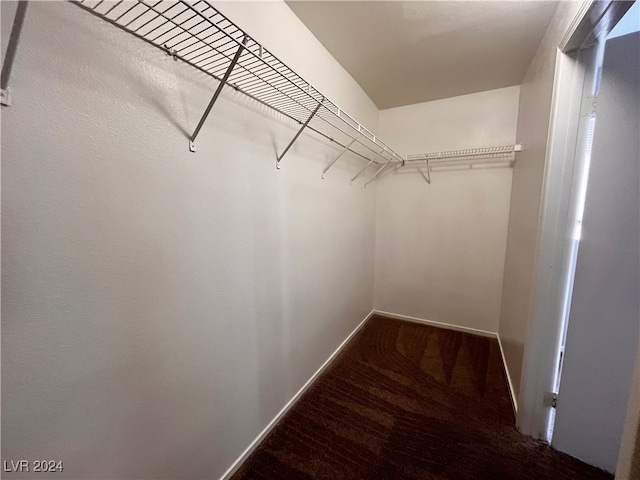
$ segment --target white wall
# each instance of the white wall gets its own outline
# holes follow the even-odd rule
[[[187,140],[218,83],[67,2],[30,2],[12,78],[13,106],[2,109],[2,459],[62,459],[67,478],[215,478],[221,475],[349,333],[369,313],[373,300],[373,277],[375,189],[350,188],[348,180],[362,161],[346,158],[322,181],[319,173],[337,151],[327,141],[305,133],[275,171],[275,156],[288,142],[297,128],[233,91],[225,90],[197,140],[198,153],[188,153]],[[224,4],[221,9],[256,37],[364,123],[375,129],[375,107],[282,2],[255,4]],[[7,4],[2,1],[2,36],[8,36],[12,15],[4,15]],[[277,29],[262,28],[258,20],[276,25]]]
[[[377,184],[376,211],[377,219],[374,309],[496,333],[498,326],[512,172],[510,168],[453,171],[433,172],[431,186],[414,170],[399,170],[381,179]],[[380,135],[402,154],[514,144],[516,140],[515,130],[518,112],[519,86],[506,88],[380,111]]]
[[[637,135],[640,129],[640,32],[606,41],[605,51],[586,197],[580,244],[577,260],[562,374],[553,440],[554,447],[608,471],[614,472],[625,420],[632,376],[638,346],[640,310],[638,293],[640,289],[640,141]]]
[[[636,359],[625,420],[623,433],[620,442],[620,449],[616,466],[616,480],[632,480],[635,478],[640,478],[640,338],[637,352]]]
[[[500,315],[499,332],[504,352],[507,372],[517,393],[520,388],[524,349],[534,285],[539,218],[542,195],[554,83],[554,75],[559,43],[581,6],[581,2],[561,2],[526,73],[520,88],[519,114],[517,124],[517,138],[524,146],[514,167],[510,206],[504,276]]]
[[[620,443],[620,450],[616,467],[616,480],[630,480],[635,477],[640,477],[640,337],[639,337],[633,376],[632,380],[624,425],[624,429]],[[640,8],[640,3],[635,3],[633,8]],[[638,213],[640,217],[640,204]]]

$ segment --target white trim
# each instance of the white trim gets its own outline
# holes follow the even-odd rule
[[[501,341],[498,333],[467,327],[441,322],[387,312],[374,309],[372,313],[401,320],[424,324],[436,327],[463,332],[490,338],[495,338],[498,342],[505,374],[507,381],[514,414],[517,415],[518,407],[515,392],[505,357]]]
[[[410,322],[424,324],[436,327],[497,339],[499,345],[510,394],[515,412],[517,412],[517,403],[504,355],[504,354],[498,333],[494,332],[451,324],[377,310],[374,309],[369,313],[319,368],[251,443],[220,478],[220,480],[227,480],[231,478],[281,419],[299,399],[311,385],[371,317],[376,314],[387,317]]]
[[[575,15],[561,40],[559,44],[559,48],[562,52],[566,52],[567,46],[574,35],[583,19],[591,8],[595,0],[583,0],[583,1]]]
[[[504,369],[507,380],[508,385],[514,413],[517,417],[518,406],[516,397],[508,367],[505,356],[504,351],[499,334],[497,334],[496,337],[497,338],[504,366]]]
[[[497,333],[479,329],[435,321],[414,317],[387,312],[373,309],[372,313],[396,319],[425,324],[446,329],[458,331],[491,338],[497,338]]]
[[[546,392],[555,391],[559,364],[567,281],[570,275],[573,223],[576,214],[578,185],[583,169],[583,163],[579,160],[581,144],[581,123],[588,118],[581,115],[583,94],[588,95],[595,68],[596,50],[582,50],[580,54],[558,54],[556,60],[551,112],[545,158],[543,188],[540,205],[535,264],[535,269],[525,344],[519,395],[520,404],[517,419],[517,428],[523,434],[550,443],[551,408],[542,401]]]
[[[288,402],[284,406],[278,413],[227,470],[220,478],[220,480],[227,480],[231,478],[247,459],[282,418],[299,399],[317,378],[341,351],[353,337],[376,312],[372,310],[356,327],[320,367]]]

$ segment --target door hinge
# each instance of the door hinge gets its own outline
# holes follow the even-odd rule
[[[545,407],[556,408],[557,406],[557,392],[546,392],[544,396],[544,398],[543,403]]]
[[[582,104],[581,112],[581,116],[590,116],[596,114],[597,100],[597,95],[592,95],[594,96],[589,96],[584,98]]]

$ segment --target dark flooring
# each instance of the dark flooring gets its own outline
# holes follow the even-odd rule
[[[444,479],[461,480],[532,479],[613,479],[610,475],[518,433],[516,429],[499,347],[496,340],[448,330],[375,316],[364,327],[288,413],[236,473],[233,479]]]

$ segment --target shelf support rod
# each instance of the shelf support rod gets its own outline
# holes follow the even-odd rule
[[[308,125],[319,109],[322,105],[324,101],[324,96],[321,102],[320,101],[311,114],[304,123],[290,142],[281,154],[277,157],[276,168],[280,169],[280,162],[290,148],[295,142],[299,136]]]
[[[421,174],[427,183],[429,184],[431,183],[430,174],[430,170],[429,161],[427,158],[426,163],[427,168],[426,171],[427,171],[426,176],[423,170],[418,166],[418,170]]]
[[[11,100],[9,94],[9,80],[18,45],[21,32],[28,4],[28,1],[19,1],[11,30],[4,60],[2,67],[0,78],[0,103],[5,106],[11,105]]]
[[[341,158],[343,154],[347,152],[353,144],[357,141],[361,134],[361,132],[359,132],[343,150],[322,172],[322,179],[324,179],[327,171]]]
[[[370,177],[368,181],[364,184],[365,187],[374,180],[379,173],[390,163],[391,159],[390,159],[385,163],[374,173],[372,177]]]
[[[352,179],[351,177],[350,184],[351,184],[378,158],[380,157],[382,153],[386,151],[386,149],[384,149],[380,152],[363,167]]]
[[[246,34],[243,39],[242,43],[239,47],[218,86],[212,98],[192,135],[189,140],[189,149],[191,152],[195,152],[195,140],[199,132],[207,118],[210,112],[217,100],[223,88],[226,84],[248,41],[249,38]]]

